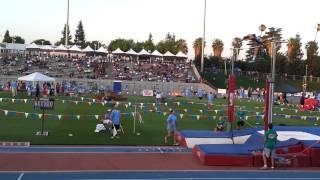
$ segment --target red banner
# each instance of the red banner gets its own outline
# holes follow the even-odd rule
[[[268,115],[269,109],[269,102],[270,104],[269,99],[270,83],[268,79],[266,82],[266,88],[265,101],[265,105],[264,120],[264,130],[267,131],[268,129],[268,122],[269,116],[268,118],[269,113]]]
[[[234,98],[235,90],[236,80],[236,76],[234,75],[229,75],[228,84],[229,87],[228,92],[228,120],[229,122],[233,122],[235,118],[234,117]]]

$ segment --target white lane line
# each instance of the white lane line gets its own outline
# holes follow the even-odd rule
[[[164,153],[160,147],[158,149],[161,154],[163,154]]]
[[[17,180],[21,180],[24,174],[25,173],[21,173],[18,178]]]
[[[272,178],[253,178],[255,177],[249,178],[225,178],[221,177],[215,178],[210,177],[206,178],[198,178],[195,177],[191,178],[148,178],[130,179],[131,180],[150,180],[148,179],[157,180],[190,180],[194,179],[203,180],[292,180],[319,180],[319,178],[303,178],[305,177],[299,178],[281,178],[283,177],[276,178],[278,177]],[[108,180],[106,179],[79,179],[82,180]],[[128,179],[124,179],[118,178],[120,179],[112,179],[115,180],[126,180]]]

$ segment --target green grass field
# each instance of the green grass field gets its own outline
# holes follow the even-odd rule
[[[207,103],[207,99],[200,100],[193,98],[178,98],[168,99],[168,104],[154,105],[155,101],[153,97],[144,97],[132,96],[125,102],[120,102],[120,107],[121,113],[128,113],[122,115],[121,119],[125,132],[120,139],[110,139],[110,135],[105,133],[94,133],[95,126],[100,121],[95,118],[95,115],[102,115],[111,107],[108,105],[101,105],[101,103],[92,103],[92,99],[84,99],[84,103],[81,103],[81,98],[60,97],[56,97],[55,106],[55,110],[47,110],[45,113],[52,115],[45,116],[45,130],[49,132],[49,136],[45,137],[36,136],[35,132],[41,130],[41,119],[37,116],[42,111],[34,109],[31,100],[26,103],[22,100],[13,102],[4,98],[10,98],[10,94],[2,92],[0,95],[2,102],[0,102],[0,141],[29,141],[33,144],[66,145],[164,145],[164,136],[166,133],[166,120],[170,108],[176,109],[179,122],[178,130],[184,129],[203,130],[213,130],[216,125],[216,120],[226,115],[225,99],[219,99],[215,100],[215,106],[213,110],[208,111]],[[263,120],[256,117],[258,112],[263,112],[264,103],[260,102],[255,102],[241,101],[237,100],[236,105],[241,106],[248,111],[248,115],[246,123],[246,127],[252,127],[263,124]],[[316,112],[297,112],[295,107],[280,106],[274,108],[274,113],[280,114],[306,116],[318,117],[320,113]],[[275,124],[282,124],[298,126],[313,126],[318,122],[298,119],[290,119],[282,117],[273,119]],[[134,120],[131,114],[134,110],[134,105],[128,106],[129,101],[132,105],[138,103],[137,111],[142,115],[143,123],[136,121],[136,132],[141,133],[138,135],[133,133]],[[16,99],[26,99],[26,95],[19,95]],[[29,113],[27,119],[24,113]],[[59,121],[58,115],[63,115]],[[142,108],[140,103],[144,103]],[[74,101],[78,101],[77,105]],[[183,114],[182,119],[180,114]],[[65,100],[63,104],[62,100]]]

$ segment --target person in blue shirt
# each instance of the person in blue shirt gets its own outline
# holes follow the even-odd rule
[[[10,85],[12,93],[12,97],[15,97],[17,94],[17,82],[13,80],[14,81],[11,81]]]
[[[202,100],[204,92],[203,94],[203,90],[199,89],[197,93],[197,98],[198,96],[199,100]]]
[[[208,97],[208,109],[212,109],[211,108],[213,104],[214,96],[212,92],[210,92],[207,97]]]
[[[116,104],[112,106],[114,107],[113,108],[110,114],[110,118],[112,122],[114,131],[112,134],[112,138],[111,136],[112,139],[116,137],[117,138],[119,138],[119,136],[117,132],[120,130],[121,123],[120,118],[120,110],[118,109],[118,105]]]
[[[171,109],[170,114],[167,119],[167,130],[168,134],[166,135],[164,139],[166,145],[168,142],[168,138],[172,136],[173,136],[173,139],[174,145],[179,145],[176,143],[175,136],[177,125],[177,118],[174,111],[172,110]]]

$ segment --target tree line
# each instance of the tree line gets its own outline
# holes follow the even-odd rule
[[[307,68],[307,74],[310,75],[320,77],[320,57],[318,53],[319,48],[318,43],[314,40],[308,41],[304,47],[301,42],[301,38],[299,34],[297,34],[293,37],[289,38],[285,44],[277,43],[276,46],[276,72],[282,74],[301,75],[305,75]],[[257,57],[255,61],[251,61],[254,53],[254,48],[258,44],[253,40],[249,40],[247,43],[248,48],[247,49],[245,58],[235,62],[235,66],[239,68],[244,71],[255,71],[265,73],[270,73],[270,63],[272,52],[271,47],[271,43],[266,44],[266,52],[264,52],[262,48],[259,49]],[[213,57],[206,57],[204,63],[204,67],[210,70],[212,67],[224,69],[224,63],[225,61],[230,63],[230,58],[226,58],[220,57],[224,49],[224,44],[222,40],[218,39],[214,39],[212,43],[212,47]],[[273,39],[279,41],[283,41],[282,34],[282,30],[283,29],[279,28],[272,27],[267,29],[263,36],[261,36],[262,40]],[[200,67],[200,62],[202,47],[202,38],[198,38],[194,41],[193,45],[195,56],[195,64]],[[235,37],[232,42],[232,47],[240,49],[243,45],[242,38],[238,37]],[[282,45],[287,45],[287,50],[285,53],[279,52]],[[306,59],[303,59],[303,55],[302,49],[305,48],[306,52]]]
[[[110,51],[113,51],[118,48],[124,51],[132,49],[138,52],[144,49],[150,52],[157,50],[162,53],[169,51],[175,54],[180,51],[186,54],[188,53],[188,47],[185,39],[177,39],[175,34],[167,33],[164,39],[157,43],[154,42],[152,34],[150,33],[145,41],[135,41],[132,39],[127,39],[119,38],[111,41],[108,46],[97,40],[87,41],[82,21],[80,20],[76,29],[73,41],[69,27],[65,24],[61,34],[61,39],[54,44],[56,45],[65,44],[66,34],[68,34],[68,45],[76,45],[82,48],[89,46],[93,49],[97,49],[102,46]],[[304,75],[306,65],[308,65],[308,75],[320,76],[320,58],[318,54],[318,43],[315,41],[310,41],[303,47],[301,42],[301,38],[299,34],[295,34],[297,35],[288,39],[287,47],[287,51],[284,53],[279,52],[280,48],[285,44],[277,44],[276,52],[277,56],[277,63],[276,67],[278,73],[282,73]],[[236,62],[236,66],[244,70],[252,70],[265,73],[270,72],[271,47],[270,43],[266,45],[267,53],[263,52],[261,48],[259,51],[256,59],[254,62],[250,62],[253,56],[254,47],[258,45],[254,40],[250,40],[246,44],[250,48],[246,50],[246,57],[242,61]],[[220,39],[214,39],[211,44],[213,56],[205,59],[205,68],[209,68],[216,66],[224,65],[224,61],[227,61],[231,58],[224,58],[221,56],[224,49],[224,42]],[[259,27],[261,34],[264,32],[262,39],[268,39],[272,38],[280,41],[283,40],[282,35],[282,29],[273,27],[267,29],[263,24]],[[193,43],[194,55],[195,63],[198,64],[201,57],[202,47],[202,38],[198,37]],[[25,40],[19,36],[15,36],[11,37],[9,31],[7,30],[4,35],[3,42],[10,43],[25,43]],[[242,38],[238,37],[234,37],[231,45],[234,48],[241,48],[243,44]],[[50,41],[43,39],[37,39],[32,42],[39,45],[52,45]],[[302,48],[306,48],[306,59],[302,60],[303,56]]]
[[[84,28],[81,19],[78,24],[74,35],[74,39],[72,39],[72,35],[70,33],[70,28],[65,24],[63,29],[61,32],[61,39],[53,44],[57,46],[61,44],[65,44],[67,34],[68,35],[67,40],[69,45],[76,45],[81,48],[84,48],[88,46],[95,50],[101,47],[107,48],[109,51],[113,51],[118,48],[124,51],[129,51],[127,50],[132,49],[137,52],[138,52],[144,49],[150,52],[157,50],[162,53],[169,51],[174,54],[178,53],[180,51],[186,54],[188,53],[188,48],[187,43],[185,39],[177,39],[175,34],[168,33],[164,39],[157,43],[154,42],[152,34],[150,33],[146,41],[135,41],[132,39],[125,39],[121,38],[115,39],[110,42],[108,46],[100,41],[96,40],[90,41],[86,41]],[[53,45],[50,41],[43,39],[38,39],[31,42],[40,45]],[[9,34],[9,31],[7,30],[3,40],[3,42],[8,43],[13,43],[12,39]],[[15,36],[15,43],[19,43],[23,44],[26,42],[19,36]],[[24,41],[20,41],[21,38]],[[17,38],[20,37],[20,39]]]

